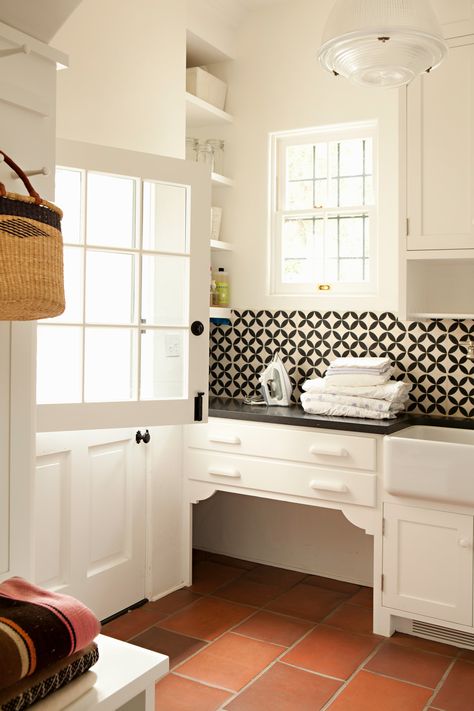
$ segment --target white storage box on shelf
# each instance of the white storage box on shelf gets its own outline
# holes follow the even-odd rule
[[[227,91],[227,84],[223,81],[214,76],[201,67],[193,67],[186,70],[186,91],[222,110],[224,109]]]

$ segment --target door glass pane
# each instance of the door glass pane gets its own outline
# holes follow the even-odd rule
[[[142,333],[141,350],[141,400],[180,398],[187,398],[187,360],[188,338],[187,332],[181,331],[149,329]]]
[[[56,169],[55,192],[55,202],[63,211],[63,217],[61,222],[61,226],[64,242],[69,243],[78,244],[82,242],[81,205],[82,177],[82,172],[79,170],[61,168]]]
[[[91,323],[114,324],[129,324],[136,322],[136,267],[137,257],[132,254],[95,251],[87,251],[86,292],[86,322]]]
[[[189,268],[189,258],[176,256],[154,256],[144,255],[142,263],[142,323],[165,326],[171,325],[176,326],[187,325],[189,320],[188,314]]]
[[[135,214],[136,182],[133,178],[116,176],[89,172],[87,183],[87,243],[93,245],[128,248],[135,247]]]
[[[57,326],[47,326],[39,324],[37,332],[37,400],[38,404],[76,403],[82,400],[82,374],[81,370],[82,352],[82,331],[81,327]]]
[[[64,313],[50,321],[58,322],[77,323],[82,323],[83,315],[83,262],[84,252],[81,247],[64,247],[64,273],[65,295],[66,307]]]
[[[97,328],[85,328],[85,335],[84,398],[86,402],[128,401],[136,399],[137,345],[137,330],[133,329]]]
[[[155,251],[181,253],[189,252],[187,229],[187,188],[183,186],[146,181],[143,184],[143,249]]]

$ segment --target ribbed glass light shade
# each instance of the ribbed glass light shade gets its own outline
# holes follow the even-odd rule
[[[408,83],[418,75],[437,66],[447,53],[447,46],[429,0],[337,0],[327,22],[319,55],[320,63],[330,71],[343,76],[352,82],[363,86],[398,87]]]

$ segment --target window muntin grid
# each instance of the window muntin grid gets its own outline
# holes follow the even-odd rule
[[[358,128],[351,127],[312,133],[305,131],[275,137],[275,185],[279,186],[274,199],[275,208],[273,234],[273,293],[313,293],[318,283],[330,283],[333,290],[348,293],[366,293],[375,289],[376,271],[376,163],[375,156],[376,140],[375,125]],[[294,235],[299,232],[299,239]]]
[[[59,317],[42,321],[38,326],[38,375],[37,402],[43,404],[131,401],[187,398],[190,254],[189,249],[189,187],[66,167],[57,169],[57,201],[69,207],[68,218],[63,224],[66,300],[66,311]],[[179,340],[181,357],[172,361],[172,366],[163,372],[155,365],[163,356],[167,338]],[[58,350],[70,354],[68,361],[54,357]],[[112,218],[111,222],[106,219],[108,209]],[[107,197],[106,185],[112,188]]]

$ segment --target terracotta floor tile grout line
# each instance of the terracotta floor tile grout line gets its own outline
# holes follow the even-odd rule
[[[350,683],[355,677],[374,656],[378,653],[385,642],[385,637],[379,643],[344,682],[341,686],[326,703],[319,711],[327,711],[335,700],[340,696]]]
[[[297,670],[303,671],[318,677],[320,677],[343,683],[346,681],[342,678],[329,675],[322,672],[318,672],[308,668],[301,666],[299,666],[283,660],[281,660],[280,663]]]
[[[325,620],[339,608],[347,600],[342,600],[339,604],[319,621],[315,622],[313,626],[309,629],[299,638],[288,647],[275,659],[265,668],[261,672],[255,676],[231,698],[226,700],[226,702],[220,707],[218,711],[225,711],[226,706],[235,700],[239,696],[244,693],[247,689],[279,662],[287,654],[295,647],[302,642],[305,638],[322,624],[323,624]],[[309,670],[299,667],[294,668],[307,672]],[[259,610],[261,611],[272,612],[263,607]],[[320,674],[317,676],[324,676]],[[338,678],[337,681],[341,681]]]
[[[402,682],[408,685],[424,689],[428,691],[433,691],[433,687],[428,686],[415,682],[404,679],[399,677],[365,668],[364,671],[373,675],[391,680],[398,681]]]
[[[219,690],[231,694],[235,694],[235,691],[232,689],[208,682],[200,680],[186,674],[180,673],[174,669],[169,672],[180,678],[186,679],[186,680],[203,685],[207,687]],[[191,657],[188,658],[191,659]]]
[[[224,708],[230,703],[236,699],[241,694],[274,666],[290,651],[297,645],[303,641],[307,636],[317,628],[320,623],[316,622],[313,627],[308,630],[299,638],[289,646],[275,659],[256,675],[244,686],[234,694],[233,698],[229,699],[220,707],[218,711]]]
[[[245,639],[250,639],[256,641],[263,642],[266,644],[278,647],[286,646],[285,645],[277,643],[278,642],[272,642],[268,640],[263,640],[257,637],[253,637],[248,634],[242,633],[244,632],[239,632],[235,629],[231,632],[235,635],[241,637]]]
[[[150,630],[155,627],[160,627],[160,624],[179,612],[180,613],[192,606],[196,604],[199,600],[195,600],[190,603],[158,620],[153,623],[148,627],[133,635],[133,637],[129,637],[126,641],[132,644],[132,640]],[[124,614],[133,614],[133,610],[129,613]],[[181,589],[186,589],[185,587]],[[163,597],[159,599],[164,599]],[[151,602],[147,604],[152,604]],[[206,641],[205,639],[201,641]],[[106,634],[106,630],[104,633]]]
[[[318,621],[305,620],[305,621],[315,623],[308,629],[306,633],[296,640],[292,645],[288,647],[274,660],[258,674],[251,679],[248,683],[237,692],[235,692],[233,697],[226,700],[219,710],[224,708],[234,700],[256,681],[273,667],[285,655],[308,636],[313,631],[335,612],[351,598],[349,594],[341,593],[345,597],[338,603],[339,604],[320,620]],[[280,614],[267,609],[266,605],[273,601],[269,601],[265,606],[255,609],[253,613],[248,617],[227,630],[221,635],[212,641],[205,647],[197,651],[188,657],[182,662],[175,667],[172,671],[178,676],[185,676],[179,674],[179,668],[202,651],[207,648],[212,644],[220,639],[226,634],[230,633],[253,616],[263,611],[273,614]],[[297,585],[301,584],[301,581],[291,586],[277,596],[278,597],[288,592]],[[213,599],[216,591],[203,596]],[[185,677],[190,680],[201,684],[200,680],[190,677]],[[291,618],[292,616],[288,615],[281,615]],[[304,619],[302,618],[297,618],[293,617],[293,619]],[[303,671],[307,670],[297,667]],[[238,576],[237,580],[243,576]],[[307,586],[310,587],[319,587],[317,586]],[[239,635],[244,637],[247,635]],[[380,645],[375,648],[378,649]]]
[[[307,623],[314,625],[316,624],[320,624],[320,622],[316,622],[307,618],[299,617],[296,615],[292,615],[284,613],[271,610],[265,607],[256,607],[255,610],[255,614],[262,612],[270,613],[274,615],[278,616],[292,620],[296,620],[300,622]],[[243,603],[237,603],[237,602],[221,598],[215,598],[220,601],[225,601],[237,605],[243,605]],[[212,595],[210,595],[211,599],[214,599]]]
[[[459,658],[460,650],[457,655],[453,658],[447,669],[439,681],[427,703],[424,710],[425,711],[431,708],[431,703],[436,697]]]

